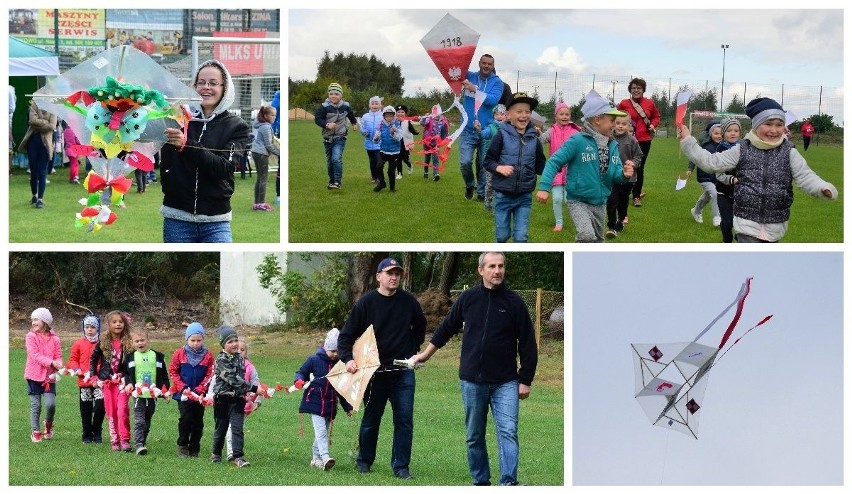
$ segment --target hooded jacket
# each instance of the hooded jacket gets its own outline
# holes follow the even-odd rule
[[[298,410],[303,413],[308,413],[334,419],[336,415],[338,399],[345,412],[353,409],[338,393],[328,380],[324,378],[335,364],[328,355],[324,348],[320,347],[315,354],[310,356],[302,365],[295,375],[294,380],[302,380],[308,382],[312,373],[314,378],[310,385],[305,388]]]
[[[161,148],[161,179],[164,196],[161,212],[164,217],[196,223],[230,221],[231,213],[230,199],[234,190],[234,156],[243,153],[251,141],[250,129],[243,119],[227,111],[235,100],[234,83],[227,69],[217,60],[208,60],[200,65],[193,80],[197,80],[199,70],[214,65],[225,74],[225,89],[221,100],[208,118],[204,116],[199,102],[190,106],[193,116],[188,125],[187,141],[183,150],[168,143]]]

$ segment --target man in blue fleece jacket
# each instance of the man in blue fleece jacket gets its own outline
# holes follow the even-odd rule
[[[505,255],[498,252],[485,252],[479,256],[478,270],[483,283],[465,290],[453,305],[449,313],[435,331],[426,349],[411,358],[413,363],[425,362],[455,334],[463,329],[459,371],[467,432],[468,462],[474,485],[490,485],[490,470],[485,440],[488,408],[492,406],[500,459],[500,485],[519,485],[517,475],[519,452],[517,431],[518,425],[519,401],[529,396],[537,364],[537,348],[532,324],[526,304],[517,293],[509,289],[503,282],[505,271]],[[516,365],[520,356],[520,370]]]

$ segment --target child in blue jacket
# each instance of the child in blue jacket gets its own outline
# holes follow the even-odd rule
[[[300,413],[310,413],[315,435],[315,439],[313,443],[311,466],[327,471],[335,465],[335,460],[329,455],[329,432],[331,424],[336,416],[338,399],[346,414],[352,416],[352,408],[337,392],[328,380],[324,378],[338,360],[337,344],[339,333],[338,328],[333,328],[327,334],[323,346],[318,349],[316,353],[307,358],[295,375],[294,381],[297,388],[302,388],[307,381],[299,409]]]

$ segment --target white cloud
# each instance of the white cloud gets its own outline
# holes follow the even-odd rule
[[[550,46],[542,50],[541,55],[536,59],[536,63],[544,68],[548,71],[555,71],[565,69],[572,73],[577,74],[583,73],[587,67],[578,53],[571,47],[567,47],[561,54],[558,46]]]

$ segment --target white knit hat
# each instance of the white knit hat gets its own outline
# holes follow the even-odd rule
[[[338,347],[338,342],[339,330],[336,328],[332,328],[327,334],[325,339],[323,348],[328,351],[337,351]]]
[[[47,326],[51,326],[53,322],[53,318],[50,312],[47,308],[39,307],[33,311],[31,315],[31,319],[33,320],[37,319],[43,321]]]

